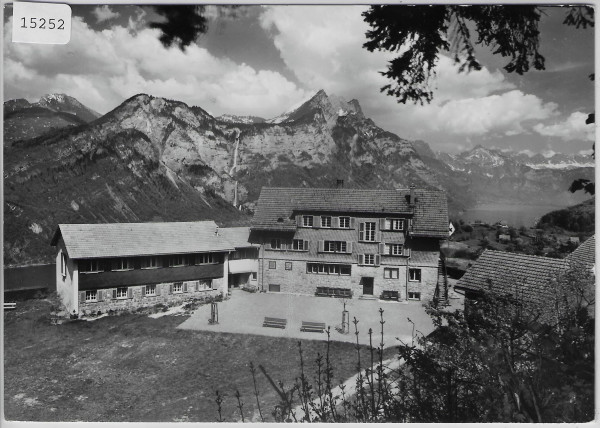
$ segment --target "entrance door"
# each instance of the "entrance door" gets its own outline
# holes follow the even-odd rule
[[[373,295],[374,289],[374,278],[372,277],[362,277],[363,293],[363,295]]]

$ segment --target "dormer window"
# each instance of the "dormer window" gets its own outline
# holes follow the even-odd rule
[[[331,228],[331,220],[332,220],[331,216],[321,216],[321,227],[326,228]]]
[[[385,223],[384,230],[400,231],[404,230],[404,220],[399,218],[387,218],[385,219]]]
[[[313,227],[313,216],[304,215],[303,217],[302,215],[303,227]]]

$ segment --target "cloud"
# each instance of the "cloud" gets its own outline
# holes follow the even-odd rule
[[[588,116],[586,113],[578,112],[574,112],[567,118],[561,122],[548,125],[541,123],[536,124],[533,128],[538,134],[545,136],[561,138],[563,141],[580,140],[595,141],[595,128],[593,124],[586,124],[585,122]]]
[[[96,18],[96,22],[99,23],[111,20],[119,17],[120,15],[119,13],[114,11],[107,5],[99,6],[93,9],[92,13]]]
[[[360,15],[365,6],[332,6],[324,7],[304,6],[266,7],[260,18],[261,25],[271,36],[283,60],[295,74],[300,82],[313,91],[320,89],[348,98],[358,98],[366,115],[375,118],[378,125],[407,138],[437,138],[441,141],[446,141],[451,137],[456,145],[458,140],[484,136],[490,133],[513,136],[529,132],[525,122],[532,120],[542,120],[555,116],[556,104],[543,102],[540,98],[515,89],[514,85],[506,80],[502,72],[484,69],[468,73],[459,73],[457,65],[448,56],[440,56],[436,75],[431,85],[434,90],[434,101],[428,105],[398,104],[395,99],[380,92],[380,88],[389,82],[379,72],[386,69],[388,62],[395,56],[388,52],[370,52],[362,47],[366,40],[365,33],[369,28]]]
[[[175,47],[165,48],[158,39],[158,31],[143,27],[139,21],[144,19],[143,14],[130,19],[128,27],[116,26],[100,31],[93,30],[78,16],[73,17],[71,42],[66,45],[39,45],[10,43],[10,23],[5,26],[5,95],[7,99],[21,97],[36,100],[45,93],[60,92],[72,95],[88,106],[103,113],[113,109],[125,99],[138,93],[143,93],[180,100],[190,105],[197,105],[216,113],[251,114],[266,117],[273,117],[307,95],[306,91],[277,72],[266,70],[257,70],[245,64],[237,64],[226,57],[220,58],[214,56],[206,49],[192,43],[184,52]]]

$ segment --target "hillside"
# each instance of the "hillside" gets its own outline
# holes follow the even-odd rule
[[[49,94],[43,96],[38,102],[30,103],[24,99],[9,100],[4,103],[4,149],[9,149],[14,141],[34,138],[52,131],[68,127],[77,126],[88,123],[98,118],[100,114],[85,106],[74,98],[63,94]]]
[[[570,232],[582,232],[593,233],[595,229],[595,198],[590,198],[582,203],[574,206],[559,210],[553,211],[541,217],[537,227],[545,229],[552,228],[560,228]]]

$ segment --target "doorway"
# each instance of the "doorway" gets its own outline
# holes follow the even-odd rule
[[[373,295],[374,289],[374,278],[372,277],[362,277],[361,280],[363,287],[363,295]]]

